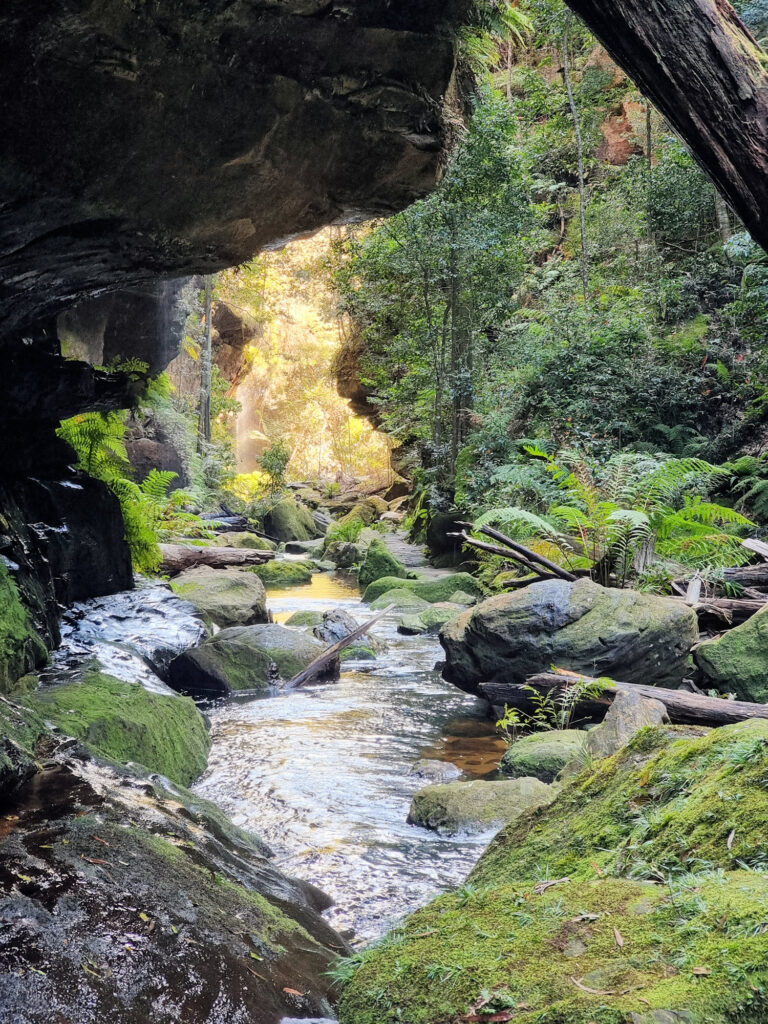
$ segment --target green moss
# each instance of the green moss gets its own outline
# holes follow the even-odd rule
[[[395,611],[416,614],[429,608],[429,603],[409,590],[402,587],[398,587],[393,589],[389,589],[371,603],[371,609],[376,610],[383,610],[393,605]]]
[[[295,612],[285,621],[284,625],[295,627],[313,627],[323,622],[323,613],[319,611],[305,610],[300,610]]]
[[[488,892],[470,887],[442,897],[409,918],[404,928],[361,957],[353,982],[344,989],[339,1008],[340,1024],[446,1024],[468,1019],[484,1001],[486,1014],[511,1009],[515,1024],[622,1024],[678,1019],[693,1024],[758,1023],[768,1020],[763,988],[768,982],[768,933],[759,934],[768,895],[768,879],[760,875],[738,872],[697,880],[694,886],[659,887],[624,879],[599,879],[556,885],[537,895],[531,882],[511,882]],[[645,1017],[655,1011],[685,1011],[691,1016]]]
[[[768,702],[768,613],[768,608],[763,608],[745,622],[714,640],[704,642],[694,651],[694,659],[710,684],[722,691],[735,693],[738,699],[762,703]]]
[[[398,632],[406,634],[436,634],[448,622],[462,613],[463,609],[461,605],[450,603],[443,603],[429,606],[418,614],[411,614],[403,616],[398,626]]]
[[[351,981],[343,991],[340,1009],[341,1024],[451,1024],[465,1018],[483,997],[487,1008],[514,1009],[514,1024],[658,1024],[679,1019],[692,1024],[765,1024],[768,1020],[768,928],[768,885],[765,837],[768,826],[768,721],[754,720],[701,735],[646,727],[624,751],[584,769],[549,807],[523,815],[498,834],[462,890],[443,896],[407,920],[405,928],[359,958]],[[570,878],[537,893],[537,882]]]
[[[251,571],[258,575],[266,587],[278,588],[300,586],[310,582],[313,574],[313,566],[308,561],[300,560],[295,561],[289,560],[274,560],[261,565],[252,567]]]
[[[30,708],[0,697],[0,797],[5,797],[36,770],[35,749],[40,738],[47,733],[47,728],[41,717]]]
[[[16,680],[47,661],[47,651],[44,643],[32,627],[26,610],[21,602],[17,586],[10,576],[4,563],[0,560],[0,693],[11,693]]]
[[[396,577],[382,577],[371,583],[366,589],[363,597],[364,601],[371,604],[390,589],[405,589],[430,603],[448,602],[458,590],[476,597],[483,597],[482,587],[474,577],[467,573],[456,573],[434,580],[419,579],[411,580],[403,580]]]
[[[499,768],[506,774],[515,777],[533,776],[546,782],[552,782],[565,766],[581,756],[587,739],[587,733],[576,729],[552,730],[523,737],[513,743],[503,757]]]
[[[210,740],[203,717],[189,698],[154,694],[139,685],[125,683],[103,673],[91,671],[78,682],[41,689],[29,698],[30,705],[41,715],[69,735],[76,736],[101,756],[118,763],[136,762],[181,784],[189,784],[205,769]]]
[[[280,541],[285,542],[295,540],[299,541],[314,539],[318,534],[311,512],[305,507],[299,504],[292,497],[288,496],[277,503],[264,517],[264,530]]]
[[[377,538],[370,542],[360,569],[358,580],[361,590],[365,590],[368,585],[381,578],[390,578],[405,579],[407,572],[405,567],[389,550],[381,539]]]

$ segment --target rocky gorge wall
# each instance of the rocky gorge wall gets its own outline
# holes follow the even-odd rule
[[[44,641],[55,644],[59,608],[74,600],[131,586],[130,566],[116,503],[101,485],[85,481],[70,469],[71,453],[54,435],[60,420],[80,412],[130,407],[134,396],[127,377],[92,368],[121,356],[138,358],[157,372],[174,359],[181,334],[174,304],[180,278],[237,264],[262,248],[325,225],[396,211],[430,190],[437,180],[445,149],[444,104],[454,102],[455,30],[468,5],[462,0],[413,4],[380,0],[171,0],[105,0],[10,0],[0,12],[0,80],[6,100],[0,107],[0,301],[0,357],[5,397],[0,412],[0,552]]]

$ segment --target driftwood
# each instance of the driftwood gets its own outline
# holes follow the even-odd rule
[[[573,582],[577,579],[576,575],[494,529],[487,526],[475,528],[472,523],[460,522],[456,524],[464,529],[460,532],[451,533],[447,535],[461,539],[464,543],[500,556],[516,562],[538,577],[534,582],[555,578]],[[491,545],[468,536],[466,529],[473,529],[504,546]]]
[[[208,547],[200,547],[172,544],[159,544],[162,557],[161,571],[173,575],[196,566],[203,565],[217,568],[246,565],[261,564],[275,558],[275,552],[266,550]]]
[[[285,689],[293,689],[304,685],[319,675],[322,670],[345,648],[365,634],[371,627],[391,610],[395,605],[391,605],[379,612],[366,622],[351,633],[346,637],[330,646],[304,669],[285,684]]]
[[[768,719],[768,705],[729,700],[681,690],[673,690],[641,684],[633,684],[611,680],[599,697],[581,702],[577,706],[579,712],[592,717],[602,717],[618,690],[630,690],[644,697],[655,699],[663,703],[672,723],[710,726],[720,726],[756,718]],[[589,682],[595,681],[589,678],[552,672],[532,675],[524,685],[501,682],[491,682],[480,685],[481,694],[494,705],[526,709],[531,709],[531,695],[527,687],[531,686],[542,693],[567,688],[577,678]]]

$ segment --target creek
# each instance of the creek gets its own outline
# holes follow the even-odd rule
[[[209,710],[213,741],[208,770],[194,789],[219,804],[238,825],[258,833],[272,846],[281,870],[317,884],[337,901],[326,916],[335,928],[354,933],[355,941],[369,941],[441,890],[460,883],[489,840],[490,834],[443,837],[406,823],[411,796],[430,781],[411,771],[420,758],[452,762],[470,779],[494,774],[502,750],[480,702],[444,682],[434,667],[443,653],[435,637],[398,635],[394,618],[385,618],[371,630],[388,648],[375,662],[346,662],[338,682],[321,684],[276,697],[227,702]],[[343,608],[361,621],[372,613],[359,599],[357,589],[339,577],[320,574],[305,586],[268,593],[268,603],[276,621],[283,621],[295,611]]]

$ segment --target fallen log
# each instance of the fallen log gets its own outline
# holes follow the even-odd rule
[[[275,552],[266,550],[210,547],[200,547],[172,544],[159,544],[162,560],[160,568],[163,573],[175,575],[195,566],[204,565],[215,568],[259,564],[263,564],[275,557]]]
[[[609,680],[600,696],[579,703],[576,709],[579,714],[596,718],[602,718],[618,690],[632,691],[642,696],[660,701],[665,707],[672,723],[714,727],[743,721],[753,718],[768,719],[768,705],[729,700],[685,691]],[[597,681],[590,677],[551,672],[532,675],[524,685],[493,681],[479,686],[481,694],[494,706],[507,706],[524,710],[532,710],[530,686],[542,694],[568,688],[577,679],[588,683]]]
[[[285,684],[285,690],[293,689],[303,685],[315,678],[328,663],[337,657],[342,650],[369,631],[372,626],[396,606],[391,605],[378,613],[343,639],[330,646],[304,669]]]
[[[548,574],[573,583],[577,577],[571,572],[565,569],[543,556],[527,548],[523,545],[491,527],[485,526],[477,528],[467,522],[460,522],[456,524],[464,529],[474,530],[502,544],[506,550],[502,552],[503,556],[517,561],[530,568],[532,562],[537,567],[537,571],[543,574],[542,569]],[[482,543],[470,541],[470,543]]]
[[[768,598],[760,600],[752,599],[705,598],[695,603],[692,607],[700,619],[710,617],[720,620],[730,626],[741,624],[746,621],[768,604]]]

